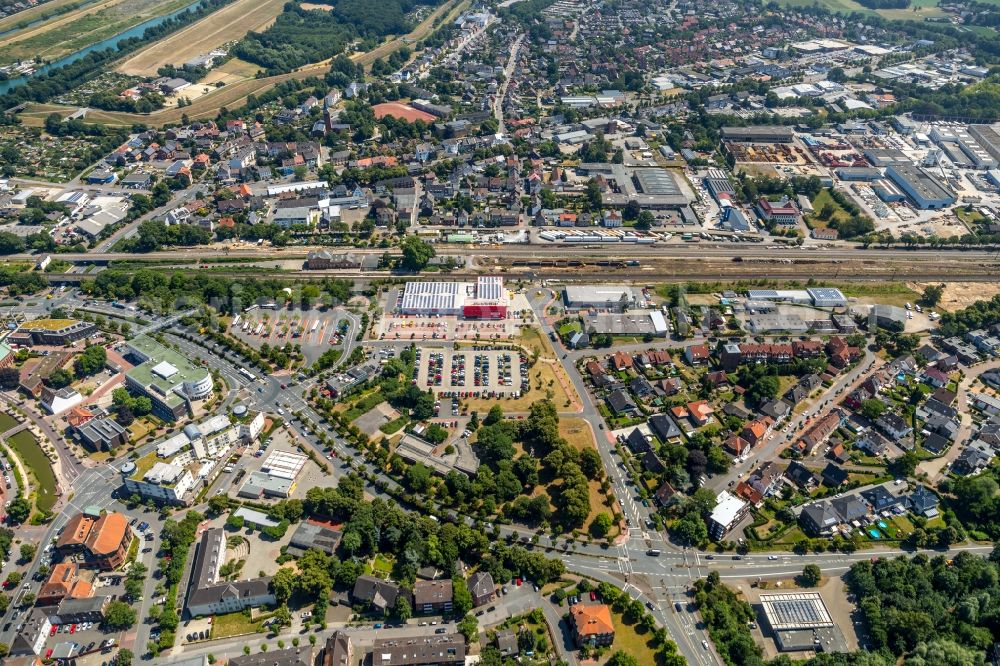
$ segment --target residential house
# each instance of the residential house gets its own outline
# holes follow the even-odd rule
[[[357,578],[351,594],[351,599],[354,603],[363,605],[383,613],[391,612],[394,608],[398,597],[402,595],[407,599],[410,593],[395,583],[371,576],[362,575]]]
[[[570,623],[575,641],[578,646],[588,645],[593,647],[611,645],[616,637],[610,608],[603,604],[593,604],[579,603],[570,607]]]
[[[824,484],[829,487],[836,488],[845,483],[849,477],[849,473],[841,467],[831,462],[826,465],[820,474]]]
[[[679,442],[682,438],[682,433],[680,429],[671,417],[665,414],[656,414],[649,419],[648,423],[651,433],[657,437],[662,443],[674,443]]]
[[[710,404],[704,400],[700,400],[686,404],[690,420],[698,427],[702,427],[711,422],[714,411]]]
[[[783,475],[801,489],[808,490],[814,488],[819,484],[815,474],[799,461],[792,461]]]
[[[710,350],[706,345],[700,344],[702,345],[691,345],[685,348],[685,358],[689,364],[694,366],[698,365],[702,365],[708,362],[710,358]]]
[[[418,580],[413,587],[414,612],[423,614],[442,613],[447,613],[452,610],[453,596],[453,584],[451,579],[441,580]]]
[[[888,449],[889,445],[889,441],[879,433],[873,430],[868,430],[855,440],[854,445],[856,448],[866,452],[872,456],[882,456]]]
[[[906,497],[905,501],[910,511],[928,518],[932,518],[938,515],[938,505],[940,501],[937,495],[936,495],[926,487],[921,485],[916,488],[910,495]]]
[[[992,448],[984,442],[977,440],[966,447],[952,465],[952,471],[957,474],[962,475],[969,476],[977,474],[984,470],[990,463],[994,456],[994,452]]]
[[[477,607],[484,605],[495,599],[496,587],[493,579],[490,573],[485,571],[477,571],[470,576],[468,580],[468,588],[473,600],[473,605]]]
[[[894,412],[887,411],[878,417],[875,423],[876,427],[893,441],[898,442],[912,433],[912,427],[900,416]]]
[[[648,437],[638,428],[634,428],[625,439],[625,443],[632,452],[636,455],[640,455],[653,450]]]
[[[638,407],[629,394],[623,390],[619,389],[612,392],[606,399],[609,406],[614,413],[619,416],[631,416],[638,413]]]
[[[801,450],[811,454],[816,448],[824,443],[843,422],[843,413],[837,409],[833,409],[813,424],[802,436],[799,441],[798,445]]]

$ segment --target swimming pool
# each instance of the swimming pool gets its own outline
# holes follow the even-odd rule
[[[889,526],[883,520],[879,520],[877,523],[878,526],[883,529],[885,529]]]
[[[881,535],[879,531],[874,528],[872,528],[867,531],[872,539],[880,539]]]

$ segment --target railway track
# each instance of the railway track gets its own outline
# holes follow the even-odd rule
[[[534,269],[501,271],[501,275],[509,280],[523,279],[579,281],[658,282],[684,282],[730,280],[796,280],[823,279],[841,282],[906,281],[928,282],[933,281],[1000,282],[1000,270],[974,270],[967,272],[951,270],[898,270],[881,273],[874,272],[858,273],[843,270],[835,265],[790,265],[781,270],[746,263],[733,265],[730,270],[664,270],[660,269],[630,270],[624,268],[604,267],[600,269],[576,268],[563,269],[548,267]],[[344,270],[282,272],[268,272],[211,270],[204,272],[214,277],[288,281],[292,282],[332,278],[368,281],[394,279],[433,281],[474,279],[485,271],[459,270],[443,273],[390,273],[375,271]],[[44,275],[51,283],[78,283],[94,275],[67,273],[49,273]],[[190,267],[180,268],[163,267],[163,270],[190,270]]]

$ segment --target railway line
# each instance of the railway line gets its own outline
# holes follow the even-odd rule
[[[772,246],[738,246],[718,244],[640,246],[619,244],[594,247],[531,244],[494,247],[450,246],[442,244],[435,246],[439,255],[476,258],[489,257],[532,260],[549,259],[578,260],[601,258],[629,260],[650,258],[669,259],[741,259],[745,261],[799,259],[834,261],[906,262],[993,261],[1000,259],[1000,251],[977,249],[962,250],[888,249],[852,247],[776,248]],[[304,260],[309,251],[316,249],[350,252],[357,255],[381,255],[388,251],[384,248],[335,248],[315,246],[289,249],[273,248],[221,249],[195,248],[163,251],[147,254],[108,252],[58,254],[58,259],[74,263],[104,264],[117,261],[138,262],[192,262],[217,260],[246,261]],[[37,261],[36,255],[23,254],[6,257],[12,261]],[[398,250],[388,249],[389,253],[399,255]]]

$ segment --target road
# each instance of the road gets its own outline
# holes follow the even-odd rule
[[[820,418],[834,408],[839,397],[849,393],[866,379],[872,369],[880,367],[884,363],[871,350],[866,348],[863,356],[852,369],[838,377],[834,383],[817,396],[810,398],[805,409],[791,418],[780,430],[773,431],[764,443],[752,449],[747,459],[743,461],[736,461],[725,474],[712,477],[707,484],[719,492],[734,484],[759,462],[775,460],[780,452],[795,441],[809,423]]]
[[[635,500],[630,479],[621,471],[611,436],[602,428],[603,420],[574,365],[582,352],[557,350],[557,355],[580,398],[582,411],[573,414],[586,420],[597,437],[598,449],[625,517],[631,524],[614,545],[563,542],[543,534],[534,546],[530,542],[536,531],[514,526],[500,526],[494,531],[498,538],[513,537],[565,562],[568,570],[615,584],[644,603],[649,603],[656,618],[665,627],[690,664],[705,666],[722,663],[713,650],[701,646],[708,637],[697,617],[686,609],[691,583],[713,570],[730,579],[764,576],[784,577],[798,574],[806,563],[817,563],[826,574],[842,573],[854,563],[878,554],[893,555],[900,551],[867,551],[853,554],[827,553],[802,555],[776,554],[774,561],[766,555],[751,555],[741,558],[678,548],[657,531],[647,527],[652,511]],[[298,412],[302,420],[287,412],[288,427],[323,456],[323,447],[311,431],[330,433],[321,416],[310,405],[306,396],[318,380],[312,378],[281,388],[282,378],[269,376],[253,382],[237,372],[244,361],[220,348],[207,349],[203,342],[177,327],[177,321],[153,317],[153,323],[173,327],[165,336],[189,358],[201,358],[224,378],[229,388],[221,407],[225,410],[238,399],[248,400],[254,407],[274,412],[280,408]],[[72,514],[86,505],[111,506],[108,488],[115,486],[116,469],[103,465],[81,470],[73,486],[73,499],[49,526],[42,543],[48,542]],[[367,477],[366,492],[371,496],[392,497],[399,488],[395,481],[358,459],[348,464],[356,454],[340,437],[332,437],[339,460],[331,461],[332,484],[354,467]],[[545,335],[553,331],[544,311],[554,298],[554,292],[546,291],[530,300]],[[820,398],[843,392],[873,360],[871,354]],[[140,625],[125,638],[141,653],[148,638],[149,625]],[[228,643],[213,642],[205,647],[218,657],[242,649],[243,641]],[[350,314],[343,358],[349,356],[358,333],[358,317]],[[155,582],[151,577],[139,609],[143,618],[147,614]],[[986,554],[992,546],[969,545],[954,549]],[[541,605],[549,620],[558,622],[562,610]],[[378,347],[404,347],[409,341],[369,343]],[[730,477],[721,477],[713,482],[725,485]],[[473,518],[459,516],[460,520],[474,525]],[[152,443],[140,448],[139,455],[152,448]],[[766,456],[776,452],[765,448],[760,455]],[[36,559],[30,573],[36,572],[40,561]],[[673,604],[684,601],[678,613]],[[0,632],[0,641],[11,636]],[[779,444],[776,437],[771,446],[776,449]],[[792,421],[796,427],[802,416]]]
[[[493,102],[493,113],[498,125],[498,133],[505,133],[503,107],[509,85],[516,67],[519,52],[524,40],[524,35],[520,33],[511,48],[511,52],[503,72],[504,75],[503,80]]]

